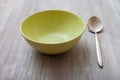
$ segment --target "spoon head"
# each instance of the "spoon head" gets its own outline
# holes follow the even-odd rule
[[[96,33],[102,31],[102,24],[99,18],[95,16],[92,16],[88,21],[88,26],[87,24],[89,31]]]

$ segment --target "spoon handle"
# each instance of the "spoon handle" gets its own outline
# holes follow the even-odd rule
[[[96,49],[98,62],[99,67],[102,68],[103,67],[102,58],[100,47],[98,38],[97,33],[96,31],[95,35],[96,45]]]

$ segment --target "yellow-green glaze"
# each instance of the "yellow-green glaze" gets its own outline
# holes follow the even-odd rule
[[[41,52],[48,54],[55,54],[62,53],[68,50],[73,47],[73,45],[77,43],[82,35],[85,29],[85,26],[83,20],[78,16],[70,12],[59,10],[46,10],[48,11],[44,11],[36,13],[26,18],[21,25],[20,29],[22,34],[29,44],[34,48]]]

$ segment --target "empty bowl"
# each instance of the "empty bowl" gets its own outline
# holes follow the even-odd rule
[[[44,11],[38,12],[27,17],[22,23],[20,27],[20,31],[23,36],[28,43],[35,49],[43,53],[48,54],[57,54],[62,53],[69,50],[70,49],[78,42],[82,35],[85,29],[85,26],[83,21],[82,18],[77,15],[67,11],[57,10],[48,10]]]

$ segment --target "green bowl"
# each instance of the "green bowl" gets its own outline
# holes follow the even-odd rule
[[[85,29],[85,25],[82,19],[78,16],[72,13],[67,11],[57,10],[48,10],[46,11],[38,12],[29,16],[25,19],[21,25],[20,29],[21,33],[27,42],[34,48],[39,51],[43,53],[50,54],[57,54],[62,53],[70,49],[78,42],[82,35]]]

